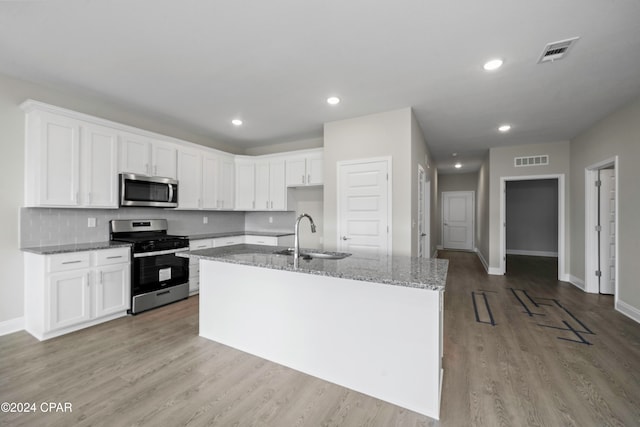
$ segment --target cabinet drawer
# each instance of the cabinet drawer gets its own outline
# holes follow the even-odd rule
[[[100,266],[123,263],[128,263],[130,260],[130,250],[127,248],[118,248],[116,249],[101,250],[94,252],[95,260],[95,265]]]
[[[210,248],[214,247],[213,246],[213,240],[211,239],[201,239],[199,240],[194,240],[189,242],[189,249],[192,250],[200,250]]]
[[[264,236],[246,235],[245,238],[245,243],[250,244],[262,245],[275,246],[279,243],[277,237]]]
[[[91,252],[78,252],[55,255],[48,256],[48,272],[58,272],[86,268],[90,267],[90,262]]]
[[[221,247],[239,244],[241,244],[245,242],[245,236],[230,236],[232,237],[219,238],[213,239],[213,247]]]

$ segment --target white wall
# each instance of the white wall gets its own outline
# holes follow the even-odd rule
[[[403,109],[346,120],[324,123],[324,246],[328,251],[337,248],[337,173],[336,162],[341,161],[387,156],[392,156],[392,190],[393,194],[392,245],[393,253],[399,255],[410,255],[412,251],[411,220],[412,197],[411,136],[411,121],[412,113],[410,108]]]
[[[489,225],[489,248],[490,258],[487,260],[490,268],[500,269],[500,200],[501,178],[506,177],[563,174],[568,178],[570,170],[570,141],[561,141],[552,143],[534,144],[509,147],[491,148],[490,153],[490,170]],[[545,166],[514,167],[514,157],[535,155],[549,155],[549,165]],[[565,222],[567,226],[565,230],[565,241],[569,242],[569,222],[570,204],[567,196],[565,203]],[[570,258],[569,245],[565,245],[565,264],[569,266]],[[565,194],[569,195],[569,179],[565,179]]]
[[[22,253],[19,249],[19,214],[23,201],[24,171],[24,136],[25,116],[19,105],[29,98],[148,130],[229,151],[234,149],[197,134],[192,134],[168,124],[166,120],[155,119],[125,106],[108,102],[91,94],[84,97],[69,95],[63,91],[0,75],[0,138],[1,144],[0,167],[3,172],[1,192],[0,219],[3,224],[0,234],[0,268],[3,273],[3,279],[0,283],[0,331],[18,325],[23,314],[23,280]]]
[[[429,181],[431,201],[430,202],[430,229],[427,253],[430,257],[436,249],[437,235],[437,218],[434,216],[437,211],[437,172],[431,159],[431,154],[421,129],[412,111],[411,118],[411,181],[412,185],[411,196],[411,214],[412,218],[411,227],[412,242],[411,245],[411,256],[418,256],[418,241],[417,224],[420,219],[418,216],[418,165],[421,165],[425,172]]]
[[[489,248],[490,235],[489,231],[490,215],[489,216],[490,208],[490,154],[488,151],[477,174],[476,213],[476,246],[478,254],[486,269],[488,269],[488,261],[490,253]]]
[[[583,280],[585,276],[585,182],[585,169],[589,166],[617,155],[619,159],[618,177],[619,205],[619,290],[618,299],[623,305],[622,309],[640,321],[640,264],[637,259],[640,252],[640,227],[638,223],[640,213],[640,97],[632,103],[609,116],[581,135],[571,141],[571,203],[573,207],[570,218],[571,222],[571,241],[569,246],[572,254],[570,266],[571,275]]]

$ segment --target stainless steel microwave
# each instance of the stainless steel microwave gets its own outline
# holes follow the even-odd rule
[[[126,173],[120,174],[120,206],[128,207],[135,206],[152,207],[173,208],[178,206],[178,181],[172,178],[158,177],[152,177],[141,175]]]

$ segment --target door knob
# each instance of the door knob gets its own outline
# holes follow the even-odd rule
[[[342,236],[342,240],[346,240],[345,241],[350,239],[345,236]]]
[[[421,233],[421,237],[425,237],[426,235],[426,233]]]

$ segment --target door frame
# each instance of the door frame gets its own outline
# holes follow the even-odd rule
[[[500,178],[500,265],[499,274],[506,275],[506,181],[513,181],[538,180],[551,179],[558,179],[558,280],[565,281],[570,281],[566,272],[565,239],[565,174],[545,174],[543,175],[512,176]]]
[[[475,241],[476,215],[476,206],[475,190],[463,190],[461,191],[445,191],[441,192],[441,204],[442,206],[440,215],[441,219],[441,238],[442,248],[446,250],[447,249],[444,243],[445,241],[444,220],[445,222],[444,211],[445,204],[444,202],[445,198],[445,194],[458,193],[471,193],[471,207],[472,211],[471,216],[471,248],[468,250],[476,252]]]
[[[336,248],[340,249],[341,245],[340,236],[342,235],[341,230],[341,201],[340,192],[342,187],[340,177],[341,167],[345,166],[368,163],[386,162],[387,166],[387,221],[388,225],[387,242],[387,254],[393,254],[392,239],[393,225],[392,210],[392,203],[393,199],[392,192],[392,179],[393,175],[392,170],[392,156],[383,156],[378,157],[337,161],[336,164],[336,227]]]
[[[416,253],[418,257],[427,258],[431,257],[430,249],[431,251],[431,223],[430,212],[431,206],[430,199],[431,195],[430,180],[423,166],[419,162],[418,164],[418,207],[418,221],[423,223],[423,227],[422,232],[426,234],[427,239],[424,241],[422,254],[421,255],[417,249]],[[420,240],[422,237],[420,234],[420,227],[417,227],[418,239],[418,249],[420,248]],[[420,182],[422,185],[422,193],[420,193]],[[423,204],[420,203],[421,196],[423,199]],[[422,215],[419,214],[422,209]]]
[[[598,219],[597,220],[596,209],[598,209],[598,201],[596,189],[593,184],[597,178],[599,170],[612,166],[614,167],[615,187],[615,268],[614,304],[617,306],[618,302],[619,268],[619,159],[617,155],[591,165],[585,168],[585,254],[584,291],[590,293],[599,293],[599,284],[596,275],[588,272],[595,272],[598,268],[598,240],[595,231]]]

